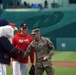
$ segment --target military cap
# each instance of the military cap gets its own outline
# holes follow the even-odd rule
[[[38,28],[37,29],[33,29],[31,34],[33,34],[31,35],[35,34],[41,30]]]

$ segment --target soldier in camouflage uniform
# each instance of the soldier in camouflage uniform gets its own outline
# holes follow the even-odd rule
[[[32,30],[33,41],[31,43],[24,54],[24,56],[26,56],[30,55],[30,54],[33,49],[36,55],[36,64],[35,71],[35,75],[43,75],[43,72],[46,71],[47,75],[54,75],[54,67],[52,59],[52,55],[54,54],[55,49],[53,44],[48,38],[42,37],[40,35],[40,29],[36,29]]]

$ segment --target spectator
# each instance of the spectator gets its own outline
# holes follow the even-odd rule
[[[46,0],[44,2],[44,8],[48,8],[48,1]]]
[[[13,7],[13,2],[9,2],[8,6],[9,5],[8,7],[11,8]]]
[[[0,0],[0,9],[3,9],[3,4],[2,0]]]
[[[20,4],[21,3],[17,2],[17,8],[20,8]]]
[[[27,1],[24,1],[23,6],[25,8],[29,7],[27,6],[29,5],[25,2]]]

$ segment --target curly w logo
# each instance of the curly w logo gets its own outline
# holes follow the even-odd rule
[[[24,23],[25,21],[28,25],[29,29],[37,28],[38,27],[39,28],[48,27],[53,25],[57,23],[62,19],[64,14],[62,12],[58,11],[50,14],[48,14],[38,15],[25,20]]]

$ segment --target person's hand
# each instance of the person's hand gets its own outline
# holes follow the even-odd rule
[[[49,55],[45,56],[44,56],[43,60],[48,60],[49,59]]]
[[[31,63],[31,65],[34,65],[34,63]]]

